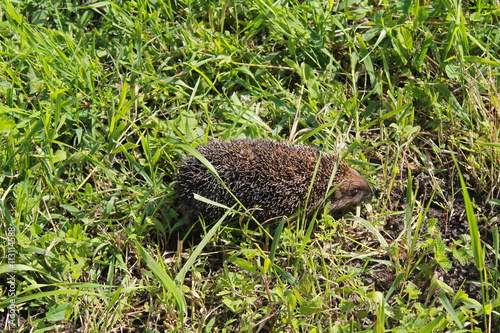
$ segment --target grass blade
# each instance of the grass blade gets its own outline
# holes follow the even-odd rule
[[[225,213],[214,225],[204,236],[203,238],[192,253],[189,258],[181,269],[177,274],[175,278],[176,283],[180,285],[183,283],[186,274],[189,270],[197,258],[198,258],[202,251],[215,234],[222,223],[223,223],[230,211],[229,208]]]
[[[484,253],[480,237],[477,219],[474,210],[467,188],[467,187],[455,156],[451,154],[457,168],[459,176],[461,187],[462,193],[464,198],[464,202],[471,240],[475,264],[479,271],[483,273],[484,267]]]
[[[181,291],[181,286],[173,280],[170,277],[166,272],[147,252],[136,240],[135,245],[138,250],[141,257],[146,263],[153,273],[159,280],[163,287],[173,296],[182,322],[184,321],[184,317],[187,311],[187,305],[184,297]]]

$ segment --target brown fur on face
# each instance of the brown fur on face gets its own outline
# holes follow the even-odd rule
[[[372,189],[365,179],[356,171],[349,167],[345,172],[344,181],[340,185],[338,190],[333,193],[332,202],[329,207],[329,211],[334,212],[341,212],[349,209],[357,205],[362,202],[366,202],[370,200],[372,196]]]
[[[336,156],[322,153],[312,147],[261,139],[255,140],[212,141],[198,148],[199,152],[212,164],[227,187],[247,209],[255,208],[253,215],[260,221],[282,216],[291,216],[299,207],[306,207],[309,214],[325,206],[325,202],[331,202],[329,210],[333,212],[341,212],[372,198],[372,190],[369,184],[354,170],[342,161],[337,161]],[[223,214],[225,210],[194,199],[194,193],[230,207],[235,204],[235,200],[198,159],[191,155],[180,164],[176,187],[180,202],[191,218],[201,213],[206,219],[215,220]],[[328,199],[324,197],[338,185],[338,187]],[[309,189],[313,180],[315,174],[314,184],[308,198]],[[330,187],[328,185],[333,174],[333,180]]]

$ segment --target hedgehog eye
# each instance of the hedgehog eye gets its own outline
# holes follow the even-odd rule
[[[354,197],[359,193],[359,190],[358,189],[354,189],[352,190],[351,191],[351,196]]]

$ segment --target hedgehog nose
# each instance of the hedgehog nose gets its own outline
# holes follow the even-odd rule
[[[378,187],[374,186],[372,186],[372,192],[373,196],[378,197],[380,195],[381,191]]]

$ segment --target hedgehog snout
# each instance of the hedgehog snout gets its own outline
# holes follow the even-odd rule
[[[356,203],[366,202],[370,201],[373,195],[373,190],[369,185],[369,184],[365,182],[363,183],[359,183],[353,186],[352,190],[351,191],[351,200]]]
[[[333,193],[333,197],[331,197],[331,203],[329,207],[330,212],[335,213],[350,211],[353,208],[364,202],[369,201],[372,197],[372,190],[368,183],[363,179],[357,181],[350,181],[342,183],[338,189]]]

